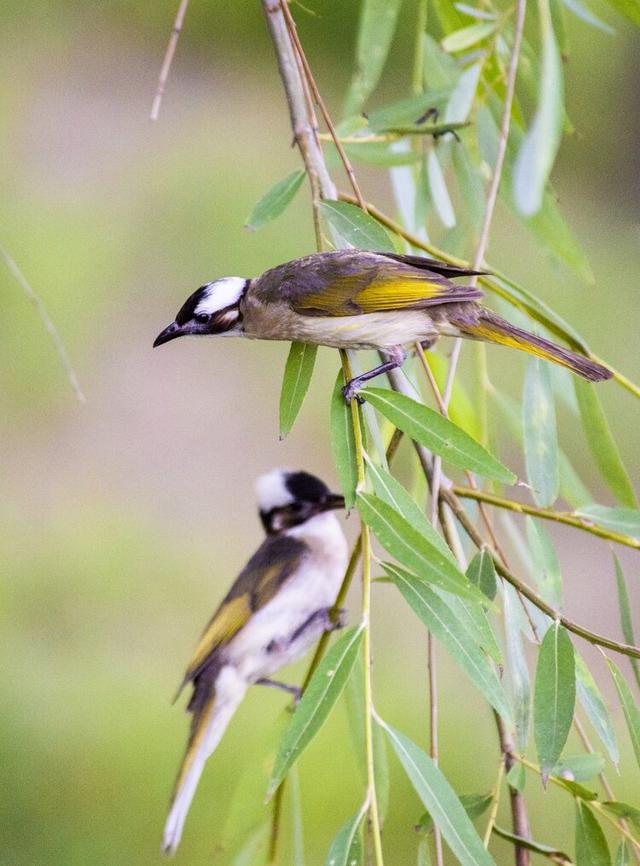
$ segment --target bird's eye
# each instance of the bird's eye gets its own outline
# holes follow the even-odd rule
[[[194,314],[194,319],[197,323],[201,324],[205,324],[208,322],[209,318],[208,314],[196,314],[195,316]]]

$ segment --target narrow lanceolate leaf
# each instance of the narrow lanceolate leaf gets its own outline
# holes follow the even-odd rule
[[[456,224],[456,219],[451,199],[447,187],[443,172],[435,150],[432,148],[429,152],[427,158],[427,173],[432,200],[436,211],[443,225],[447,228],[453,228]]]
[[[333,646],[319,665],[294,714],[282,738],[276,758],[268,790],[268,796],[273,794],[302,753],[320,729],[341,693],[347,681],[357,657],[363,635],[362,627],[356,627],[346,631]]]
[[[364,816],[363,812],[359,812],[343,824],[332,841],[325,860],[325,866],[359,866],[362,862],[362,848],[360,830]]]
[[[466,572],[468,579],[480,589],[490,600],[494,599],[497,592],[497,576],[493,559],[487,548],[484,548],[476,554],[470,562]]]
[[[286,363],[280,398],[279,418],[280,428],[280,438],[286,437],[292,428],[308,390],[314,368],[317,351],[317,346],[298,342],[292,342]]]
[[[597,504],[587,504],[580,507],[576,512],[577,516],[585,518],[591,522],[636,538],[640,540],[640,511],[634,508],[617,507],[613,508]]]
[[[437,594],[423,581],[402,569],[385,564],[385,570],[410,606],[427,627],[445,647],[494,709],[500,714],[508,725],[512,725],[511,712],[507,697],[495,671],[495,667],[481,648],[482,634],[467,630],[443,598]]]
[[[615,859],[614,866],[631,866],[631,856],[625,838],[620,843],[617,849]]]
[[[559,560],[547,533],[540,524],[535,522],[531,517],[526,518],[526,533],[538,587],[543,598],[556,609],[561,607],[563,602],[563,591]]]
[[[531,839],[516,835],[505,829],[495,825],[492,831],[499,837],[521,848],[535,852],[550,859],[552,862],[562,864],[571,864],[571,861],[567,854],[554,847],[543,844]]]
[[[453,560],[451,552],[443,538],[427,519],[425,512],[420,508],[408,492],[393,475],[381,467],[374,465],[372,461],[367,459],[368,473],[372,481],[374,490],[377,496],[386,502],[417,530],[435,547],[445,556]]]
[[[387,725],[383,726],[402,765],[413,786],[457,861],[465,866],[495,866],[494,860],[483,846],[482,842],[456,794],[444,775],[434,762],[405,735]]]
[[[422,579],[444,590],[480,602],[483,597],[451,560],[434,546],[389,505],[378,497],[364,493],[357,495],[357,506],[363,520],[372,529],[381,545],[405,567]]]
[[[361,393],[376,409],[410,437],[442,457],[445,461],[461,468],[469,469],[484,477],[511,485],[516,479],[515,475],[481,445],[456,425],[442,415],[407,396],[386,389],[372,388],[365,388]]]
[[[359,249],[387,252],[395,252],[395,248],[389,235],[380,223],[356,206],[342,201],[324,200],[320,205],[322,214],[337,236],[339,246],[353,247]]]
[[[342,371],[339,371],[331,400],[330,423],[330,435],[332,452],[337,474],[345,500],[345,506],[347,510],[351,509],[355,503],[355,493],[357,482],[357,470],[353,424],[351,409],[346,403],[342,393],[344,378]]]
[[[579,0],[562,0],[563,4],[577,17],[587,24],[593,27],[609,34],[615,34],[614,29],[600,19],[584,4]]]
[[[253,232],[268,222],[274,219],[282,213],[295,196],[303,181],[306,173],[302,170],[296,170],[271,188],[255,206],[245,223],[245,227]]]
[[[598,822],[588,806],[578,798],[576,804],[575,845],[576,859],[576,866],[611,866],[611,859],[605,836]]]
[[[496,22],[485,21],[485,22],[474,24],[455,31],[447,35],[441,42],[442,48],[449,53],[452,53],[466,49],[476,44],[494,32],[497,26]]]
[[[576,685],[577,696],[590,722],[606,749],[612,762],[617,765],[619,758],[618,748],[611,717],[602,695],[588,667],[580,655],[575,653]]]
[[[634,700],[633,695],[620,670],[612,660],[607,658],[607,663],[610,669],[619,697],[631,741],[638,764],[640,765],[640,711]]]
[[[526,752],[528,742],[530,722],[531,696],[530,676],[524,651],[521,631],[519,623],[522,612],[519,599],[515,590],[512,586],[505,583],[503,594],[504,616],[506,639],[506,646],[507,668],[511,689],[517,746],[521,755]]]
[[[559,458],[555,408],[549,367],[546,363],[534,358],[528,364],[524,385],[522,414],[523,422],[525,461],[528,480],[531,486],[534,499],[539,506],[551,507],[558,496],[559,482]]]
[[[633,509],[639,506],[629,477],[610,429],[603,409],[593,384],[585,381],[576,376],[573,380],[584,430],[591,452],[604,480],[622,505]]]
[[[630,606],[624,574],[618,558],[614,554],[614,559],[621,625],[622,631],[626,642],[631,645],[636,645]],[[634,675],[639,688],[640,688],[640,668],[637,659],[632,657],[630,661]]]
[[[554,34],[548,0],[538,0],[542,49],[541,68],[537,110],[530,127],[524,138],[518,154],[514,168],[513,186],[516,206],[524,216],[531,216],[540,209],[546,184],[560,144],[564,119],[562,62]]]
[[[640,808],[618,801],[605,801],[601,804],[608,812],[618,818],[622,818],[628,821],[632,826],[635,831],[636,835],[640,832]]]
[[[580,782],[595,778],[600,773],[604,770],[605,762],[603,756],[597,753],[587,753],[579,755],[571,756],[562,759],[553,769],[551,775],[557,776],[572,781]]]
[[[553,766],[558,762],[572,723],[575,701],[575,667],[573,646],[564,628],[556,621],[548,629],[541,644],[536,672],[534,699],[534,733],[539,760],[544,778],[548,775]]]
[[[345,117],[360,113],[366,100],[374,89],[380,77],[386,61],[395,30],[401,0],[364,0],[359,24],[357,44],[355,73],[349,88],[343,112]]]

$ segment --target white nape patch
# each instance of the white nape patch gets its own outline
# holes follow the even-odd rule
[[[259,477],[256,483],[255,488],[258,500],[258,506],[261,511],[267,512],[274,508],[283,507],[293,502],[294,498],[285,485],[285,477],[292,470],[284,469],[276,469]]]
[[[202,298],[195,310],[195,314],[213,314],[227,307],[237,303],[242,295],[246,282],[246,278],[236,277],[227,277],[209,283],[203,293]]]

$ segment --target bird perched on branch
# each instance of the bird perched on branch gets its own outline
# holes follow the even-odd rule
[[[239,575],[206,628],[196,648],[178,693],[190,682],[194,687],[187,710],[192,714],[191,730],[185,755],[179,771],[164,834],[163,849],[172,854],[179,844],[185,819],[206,761],[218,745],[230,720],[249,686],[255,683],[276,686],[298,694],[297,688],[269,679],[280,668],[301,657],[324,632],[342,624],[339,616],[337,623],[330,616],[347,564],[347,542],[333,510],[344,507],[344,497],[331,492],[324,483],[313,475],[299,471],[275,470],[259,479],[256,486],[260,515],[267,536]]]
[[[346,349],[377,349],[386,354],[386,362],[348,382],[343,392],[350,400],[365,381],[402,365],[407,356],[405,345],[434,340],[441,335],[470,338],[509,346],[561,365],[594,382],[612,377],[611,371],[590,359],[513,325],[478,303],[484,293],[475,287],[455,284],[451,279],[482,273],[422,257],[351,249],[309,255],[275,267],[255,278],[227,277],[204,284],[185,301],[174,321],[157,336],[154,347],[184,335],[244,336],[253,339],[288,340]]]

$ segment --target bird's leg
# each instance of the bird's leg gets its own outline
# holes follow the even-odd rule
[[[358,396],[357,392],[364,383],[382,374],[402,366],[407,356],[406,350],[401,345],[384,350],[384,355],[387,359],[384,363],[354,378],[347,383],[342,390],[343,395],[348,404],[354,397],[360,403],[365,402],[362,398]]]
[[[346,620],[346,612],[342,609],[337,612],[337,618],[332,618],[333,608],[321,608],[313,613],[293,634],[289,640],[289,644],[295,642],[309,627],[315,623],[322,624],[322,631],[332,631],[343,627]]]
[[[299,702],[301,695],[301,688],[275,680],[268,678],[261,678],[257,680],[255,684],[278,688],[292,695],[296,704]]]

